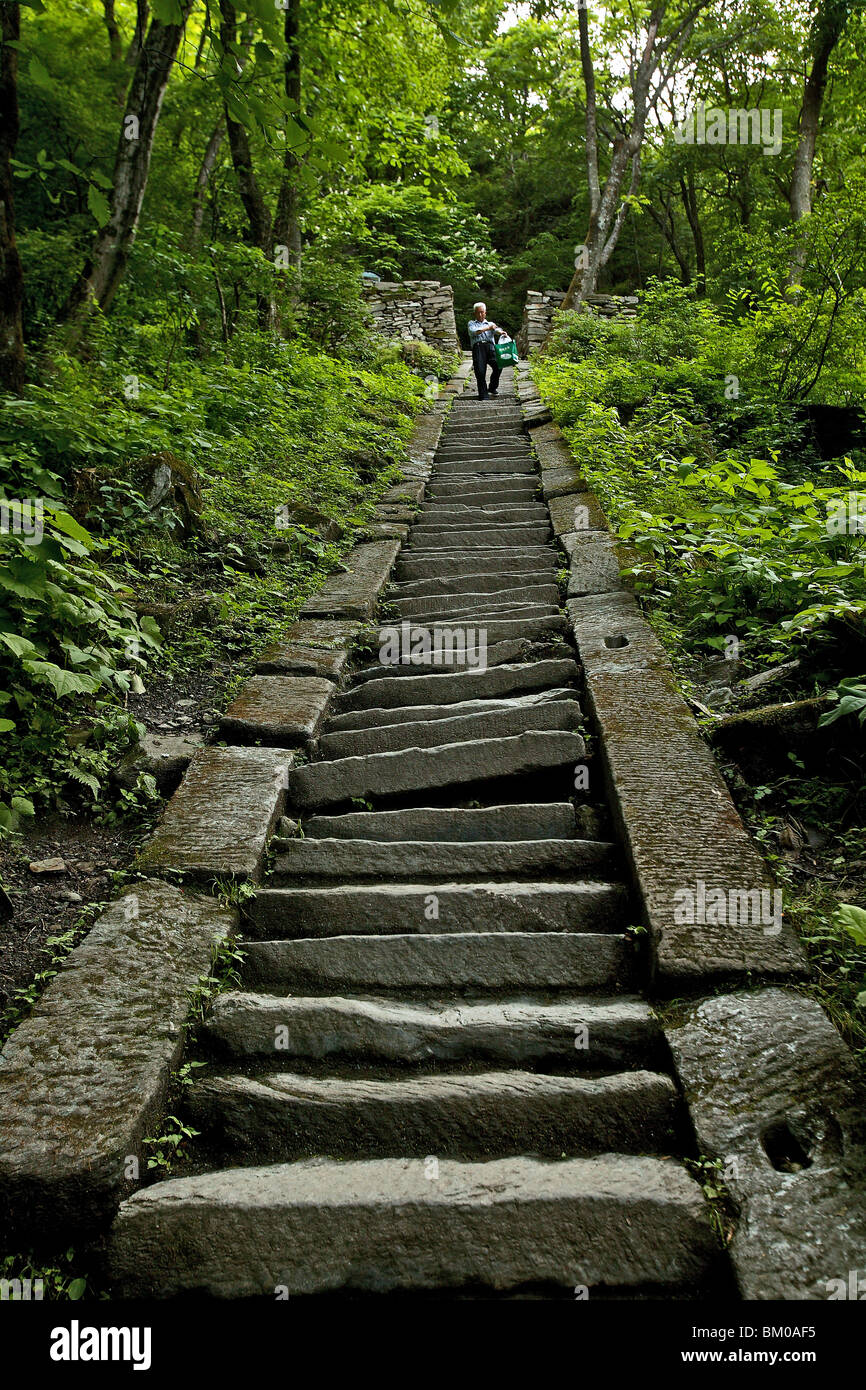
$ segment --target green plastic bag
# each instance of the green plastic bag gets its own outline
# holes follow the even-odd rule
[[[495,352],[497,364],[501,368],[516,365],[518,361],[518,354],[516,342],[512,339],[508,337],[501,337],[497,342],[495,346]]]

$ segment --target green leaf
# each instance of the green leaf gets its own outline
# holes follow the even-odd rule
[[[30,817],[35,816],[35,808],[32,801],[25,797],[16,795],[11,798],[11,807],[14,812],[19,815]]]
[[[866,909],[850,904],[841,904],[837,907],[834,917],[835,923],[845,931],[857,945],[866,949]]]
[[[87,199],[88,209],[100,228],[106,225],[110,217],[111,211],[109,202],[104,193],[97,188],[94,184],[90,183],[88,187]]]
[[[153,17],[161,23],[165,25],[180,24],[184,20],[179,0],[153,0],[152,7]]]
[[[30,640],[17,634],[0,632],[0,640],[19,658],[38,656],[38,649]]]
[[[30,79],[36,86],[44,88],[50,88],[54,85],[52,77],[48,70],[39,58],[33,53],[30,58],[28,73]]]
[[[80,1277],[75,1279],[70,1283],[68,1291],[68,1298],[74,1302],[82,1298],[86,1289],[86,1278]]]
[[[75,674],[49,662],[28,660],[23,663],[25,669],[39,681],[50,684],[58,698],[69,695],[94,693],[100,686],[99,680],[93,677]]]
[[[0,734],[14,731],[16,727],[14,721],[9,720],[4,718],[0,718]]]

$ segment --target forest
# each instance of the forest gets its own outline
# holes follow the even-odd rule
[[[384,341],[372,333],[361,278],[435,280],[452,286],[460,337],[478,299],[516,335],[528,291],[559,290],[566,298],[535,365],[536,379],[622,542],[623,563],[720,758],[726,759],[724,716],[741,709],[755,752],[750,775],[731,771],[738,802],[785,886],[835,1015],[862,1049],[866,1036],[866,894],[862,741],[866,718],[866,90],[866,11],[856,0],[588,0],[318,0],[0,0],[0,844],[8,912],[29,860],[50,859],[74,822],[94,841],[105,872],[83,895],[106,898],[162,802],[149,772],[120,777],[146,729],[184,731],[178,697],[211,724],[263,643],[281,629],[370,524],[375,500],[398,475],[412,424],[458,359],[423,342]],[[39,930],[1,969],[7,1029],[26,1012],[57,960],[87,927],[67,889],[67,934]],[[586,311],[596,291],[640,296],[636,323],[607,322]],[[760,722],[771,699],[796,709],[788,724]],[[743,703],[740,682],[751,677],[762,695]]]

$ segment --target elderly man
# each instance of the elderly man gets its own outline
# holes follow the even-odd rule
[[[494,343],[496,335],[502,335],[506,332],[486,317],[486,306],[482,301],[473,305],[473,318],[468,324],[474,371],[477,383],[479,401],[497,397],[501,370],[496,360]],[[492,369],[489,384],[487,382],[487,370],[488,364]]]

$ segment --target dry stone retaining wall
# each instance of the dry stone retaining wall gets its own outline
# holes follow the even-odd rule
[[[423,341],[443,352],[452,352],[460,348],[454,313],[452,287],[435,281],[413,281],[395,282],[379,281],[365,284],[363,290],[367,307],[373,318],[378,334],[388,340]]]
[[[528,291],[521,328],[516,339],[520,356],[525,359],[532,350],[541,346],[548,336],[554,314],[565,298],[565,291],[546,290],[542,291]],[[625,296],[602,294],[588,295],[585,302],[591,312],[603,318],[633,319],[637,317],[639,300],[637,296]]]

